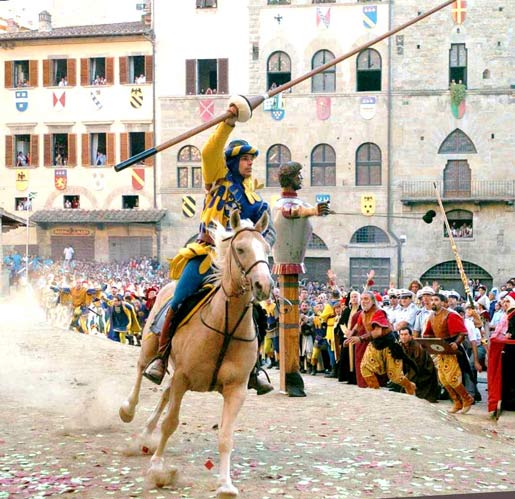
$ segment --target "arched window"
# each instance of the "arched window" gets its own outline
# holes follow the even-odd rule
[[[308,242],[307,247],[307,249],[309,249],[328,250],[328,248],[324,241],[317,235],[314,233],[312,233],[311,237]]]
[[[275,187],[279,186],[278,173],[279,168],[282,164],[291,160],[291,152],[287,147],[281,144],[276,144],[268,148],[266,160],[266,183],[268,187]]]
[[[389,243],[389,239],[386,233],[381,229],[375,226],[364,226],[357,230],[353,235],[350,242],[354,244],[368,244]]]
[[[360,186],[369,185],[381,185],[381,150],[376,144],[370,143],[364,143],[356,150],[356,185]]]
[[[178,163],[177,170],[177,187],[182,188],[201,188],[202,184],[201,166],[200,165],[201,158],[199,149],[196,146],[188,145],[181,148],[178,153],[177,162]]]
[[[332,186],[336,185],[336,157],[334,149],[329,144],[319,144],[312,150],[311,157],[311,186]]]
[[[440,146],[438,153],[441,154],[473,154],[478,153],[472,141],[461,129],[457,128],[447,136]]]
[[[291,79],[291,61],[289,56],[287,53],[280,51],[276,51],[269,56],[267,64],[267,88],[274,88],[290,81]]]
[[[473,238],[473,213],[469,211],[465,210],[452,210],[446,213],[449,224],[451,228],[452,236],[455,238]],[[448,233],[446,225],[444,223],[444,237],[448,237]]]
[[[373,49],[364,49],[357,57],[356,63],[357,67],[357,92],[370,91],[381,91],[381,58],[380,53]]]
[[[336,67],[333,66],[316,75],[311,78],[312,86],[312,93],[329,92],[335,92],[336,83]],[[333,53],[327,50],[320,50],[313,55],[312,62],[312,69],[315,69],[335,59],[335,57]]]
[[[470,197],[471,193],[471,171],[467,160],[451,160],[448,161],[443,173],[444,193],[444,197]]]
[[[429,284],[435,281],[439,283],[442,288],[447,290],[456,289],[463,297],[465,294],[460,277],[460,273],[455,260],[450,260],[438,264],[432,267],[420,277],[420,282]],[[478,280],[489,289],[492,285],[493,281],[492,276],[483,268],[471,262],[462,260],[463,268],[468,279],[473,280]]]

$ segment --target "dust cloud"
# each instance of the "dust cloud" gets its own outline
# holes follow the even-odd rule
[[[45,315],[33,296],[24,293],[6,301],[0,302],[0,313],[3,319],[0,325],[0,407],[5,403],[19,406],[20,410],[32,408],[62,415],[64,429],[96,429],[105,427],[117,421],[119,402],[123,393],[116,382],[97,373],[94,365],[77,363],[76,354],[69,349],[93,348],[106,339],[95,337],[87,337],[59,328],[53,327],[45,321]]]

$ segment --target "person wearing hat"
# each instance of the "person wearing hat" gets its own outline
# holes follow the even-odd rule
[[[425,325],[430,314],[431,314],[432,310],[431,298],[435,293],[432,287],[428,286],[425,286],[417,292],[417,298],[421,299],[422,306],[417,312],[414,326],[412,332],[414,338],[420,337],[425,328]]]
[[[400,305],[399,309],[395,312],[394,317],[393,325],[395,330],[398,331],[401,324],[407,323],[412,329],[414,327],[415,323],[416,316],[418,311],[417,307],[413,302],[413,294],[410,290],[406,289],[400,289],[399,292],[400,301]]]
[[[439,338],[447,341],[455,352],[462,351],[463,355],[451,354],[438,354],[435,361],[437,368],[439,381],[448,393],[454,404],[448,413],[455,413],[461,410],[464,415],[474,403],[474,399],[467,391],[463,383],[462,369],[468,369],[467,356],[461,345],[468,333],[464,320],[460,315],[444,307],[444,297],[440,292],[431,297],[433,313],[428,318],[423,334],[424,338]]]
[[[173,317],[184,300],[195,292],[212,272],[211,266],[214,255],[214,242],[208,230],[216,224],[230,229],[230,215],[233,210],[239,210],[241,219],[249,219],[255,224],[270,207],[254,189],[255,185],[252,176],[253,164],[260,151],[244,140],[233,140],[223,149],[237,121],[244,122],[251,118],[252,112],[249,102],[242,96],[233,96],[228,107],[229,117],[219,124],[208,139],[202,150],[202,174],[206,193],[197,240],[183,248],[170,262],[170,278],[178,281],[174,295],[156,316],[150,331],[159,336],[158,354],[145,369],[144,376],[159,385],[165,374],[168,361],[166,352],[173,333],[170,329]],[[275,231],[270,223],[264,235],[271,245],[275,240]],[[251,383],[255,389],[259,380],[255,371],[251,377]],[[273,388],[269,384],[268,391]]]
[[[387,294],[389,301],[389,305],[383,306],[383,310],[387,313],[388,319],[392,324],[395,322],[395,316],[396,312],[400,309],[399,300],[399,295],[398,290],[394,288],[390,288],[387,292]]]
[[[458,307],[458,302],[461,298],[459,293],[453,289],[453,290],[449,291],[447,295],[447,299],[448,303],[447,308],[454,310]]]

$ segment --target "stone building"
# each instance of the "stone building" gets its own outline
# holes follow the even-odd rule
[[[509,27],[511,14],[507,8],[480,0],[456,3],[387,40],[379,42],[261,106],[247,124],[239,124],[232,136],[246,139],[261,150],[254,172],[264,184],[264,197],[272,201],[278,194],[276,172],[280,163],[291,158],[304,164],[304,187],[300,195],[311,203],[328,198],[336,215],[314,221],[314,235],[307,254],[308,277],[323,279],[326,270],[332,266],[343,285],[362,286],[367,270],[375,269],[377,288],[405,285],[413,278],[441,281],[446,287],[460,287],[459,278],[432,184],[436,182],[469,277],[499,283],[515,270],[514,236],[507,228],[514,222],[515,188],[513,106]],[[332,59],[353,50],[436,5],[428,0],[402,0],[395,2],[284,0],[213,0],[174,3],[155,0],[157,143],[166,141],[224,112],[229,94],[255,95],[298,77]],[[209,132],[204,132],[164,151],[158,159],[158,182],[161,206],[169,211],[162,239],[163,252],[170,255],[195,235],[203,194],[201,185],[199,151]],[[429,209],[438,212],[431,226],[421,218]]]
[[[21,31],[13,29],[0,35],[0,96],[3,106],[0,122],[3,138],[0,142],[0,171],[1,207],[22,216],[29,215],[34,225],[29,236],[32,251],[36,244],[39,254],[59,259],[65,246],[72,244],[77,258],[120,261],[132,256],[150,256],[158,254],[159,224],[166,212],[157,209],[156,192],[151,158],[121,173],[114,172],[113,165],[153,145],[153,49],[150,25],[141,21],[137,22],[53,28],[50,13],[44,11],[39,14],[39,29]],[[27,235],[21,231],[13,231],[4,238],[5,246],[25,246]]]

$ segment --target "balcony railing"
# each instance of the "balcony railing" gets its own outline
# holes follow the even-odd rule
[[[445,200],[494,201],[505,201],[511,203],[515,202],[515,180],[474,180],[467,184],[462,184],[458,183],[437,181],[436,184],[441,197]],[[402,181],[401,186],[401,200],[406,203],[427,201],[436,199],[435,191],[433,185],[436,182],[430,181]]]

